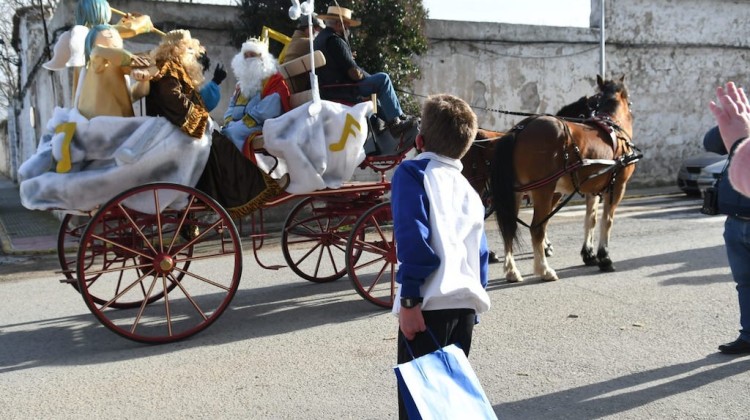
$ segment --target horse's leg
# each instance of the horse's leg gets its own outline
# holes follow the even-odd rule
[[[586,206],[586,213],[584,221],[584,242],[581,250],[581,254],[584,264],[588,266],[598,265],[599,261],[597,257],[594,253],[593,233],[596,225],[597,213],[599,202],[599,195],[585,194]]]
[[[625,188],[625,184],[623,180],[620,184],[616,184],[611,192],[604,194],[603,200],[604,200],[602,220],[600,231],[599,243],[597,252],[598,264],[601,271],[608,272],[613,272],[615,269],[609,255],[608,246],[611,230],[613,226],[615,210],[624,196]]]
[[[549,237],[548,233],[545,231],[544,245],[544,249],[546,257],[552,257],[554,254],[554,249]],[[554,208],[558,205],[559,202],[562,197],[562,193],[556,191],[553,196],[551,207]]]
[[[523,281],[523,277],[517,267],[512,252],[513,238],[504,238],[505,253],[504,260],[504,268],[506,279],[509,282],[513,283]],[[516,194],[516,199],[515,214],[517,219],[520,208],[521,198],[522,194]]]
[[[542,281],[553,281],[558,280],[556,272],[548,265],[545,253],[545,244],[547,220],[542,223],[539,222],[551,213],[554,193],[554,183],[531,192],[534,205],[534,213],[530,230],[534,255],[534,273],[541,276]]]

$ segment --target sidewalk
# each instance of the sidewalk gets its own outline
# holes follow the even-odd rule
[[[18,186],[5,176],[0,173],[0,242],[2,253],[9,255],[46,254],[57,252],[57,239],[60,221],[53,212],[28,210],[21,205]],[[636,188],[628,191],[626,198],[673,194],[682,194],[674,184],[673,186],[640,189]]]
[[[50,253],[56,252],[57,246],[57,235],[61,221],[52,212],[46,211],[31,211],[21,205],[18,185],[14,184],[10,179],[0,173],[0,243],[3,254],[16,255]]]

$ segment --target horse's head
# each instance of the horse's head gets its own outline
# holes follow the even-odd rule
[[[598,93],[590,98],[595,102],[594,108],[597,115],[606,114],[615,121],[624,129],[629,133],[632,131],[632,117],[628,92],[624,82],[625,76],[623,76],[618,80],[604,80],[601,76],[597,76]]]

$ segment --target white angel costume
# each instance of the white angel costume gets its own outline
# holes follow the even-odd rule
[[[192,186],[196,184],[206,163],[210,149],[211,121],[201,139],[192,138],[163,117],[125,117],[99,116],[88,119],[80,114],[77,110],[57,107],[47,124],[36,153],[19,167],[21,203],[29,209],[42,210],[56,209],[89,211],[104,203],[119,193],[150,182],[170,182]],[[127,205],[133,209],[146,212],[153,212],[152,198],[143,197],[144,201],[132,200]],[[179,206],[178,200],[183,196],[176,194],[159,194],[161,207],[171,205]],[[70,162],[66,172],[58,170],[60,162]],[[66,132],[75,130],[72,136]]]
[[[267,120],[263,127],[265,149],[280,160],[289,173],[291,181],[286,191],[295,194],[302,194],[326,188],[338,188],[352,177],[355,169],[366,158],[363,146],[367,136],[367,118],[373,111],[372,102],[364,102],[351,107],[338,103],[327,101],[320,101],[321,111],[313,116],[309,109],[314,103],[308,102],[276,118]]]

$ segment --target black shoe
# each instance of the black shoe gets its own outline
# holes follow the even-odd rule
[[[390,133],[395,139],[399,138],[401,134],[411,129],[417,125],[418,121],[415,117],[410,117],[404,120],[397,118],[389,125],[389,129]]]
[[[750,354],[750,343],[739,338],[732,342],[718,346],[719,351],[724,354]]]
[[[386,122],[374,115],[372,116],[370,120],[374,131],[379,134],[385,131],[387,127],[387,126]]]

